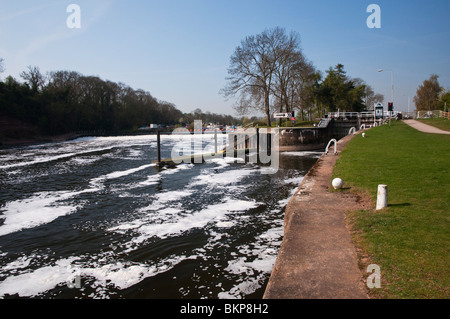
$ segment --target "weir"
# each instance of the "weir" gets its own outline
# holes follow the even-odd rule
[[[328,115],[320,121],[318,125],[313,127],[282,127],[267,129],[260,128],[257,134],[255,128],[242,129],[228,134],[228,143],[238,150],[243,149],[250,149],[255,148],[254,135],[261,136],[267,135],[278,134],[279,140],[279,146],[277,150],[281,152],[298,151],[309,151],[324,150],[331,139],[338,140],[354,132],[359,128],[367,123],[374,123],[373,113],[369,112],[366,114],[351,112],[341,113],[336,117],[333,115]],[[372,118],[368,115],[372,113]]]
[[[222,150],[218,150],[217,145],[217,132],[214,131],[216,143],[214,153],[200,154],[191,155],[181,158],[183,162],[191,160],[192,163],[202,163],[204,159],[216,156],[227,156],[245,158],[246,155],[251,154],[253,160],[259,161],[261,150],[270,155],[271,151],[281,152],[304,151],[322,151],[326,149],[328,144],[331,140],[338,140],[352,133],[356,134],[356,131],[380,125],[388,120],[382,117],[378,118],[374,112],[337,112],[327,114],[325,118],[321,119],[317,126],[311,127],[288,127],[266,128],[244,128],[227,132],[227,147]],[[169,165],[176,165],[180,158],[174,159],[167,159],[161,160],[159,156],[157,162],[160,166]],[[203,134],[202,130],[198,129],[194,134]],[[193,133],[186,130],[188,134]]]

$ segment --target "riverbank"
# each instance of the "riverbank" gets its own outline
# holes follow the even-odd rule
[[[346,220],[346,211],[367,209],[372,205],[369,198],[343,191],[329,191],[334,166],[339,156],[324,154],[319,158],[314,166],[305,177],[296,192],[287,205],[284,223],[284,236],[277,259],[264,295],[264,299],[364,299],[368,298],[362,274],[358,266],[358,260],[356,252]],[[359,135],[350,135],[340,140],[337,144],[337,152],[341,152],[350,140]]]
[[[342,178],[351,187],[366,193],[375,201],[379,184],[388,185],[388,207],[379,211],[373,209],[353,212],[347,215],[349,222],[352,226],[353,241],[360,252],[364,252],[360,261],[360,268],[364,273],[368,264],[377,264],[381,271],[381,289],[371,289],[369,293],[371,298],[391,299],[407,298],[412,299],[448,299],[450,295],[450,260],[447,255],[450,246],[449,213],[450,180],[448,154],[450,154],[450,135],[425,133],[413,128],[401,121],[392,121],[391,126],[384,126],[373,128],[366,133],[366,138],[355,138],[344,150],[335,166],[333,176]]]
[[[0,140],[0,148],[8,148],[26,146],[36,145],[49,143],[62,142],[72,140],[81,136],[79,134],[71,133],[59,135],[51,136],[37,136],[33,137],[15,138],[4,138]]]
[[[79,137],[79,135],[74,133],[69,133],[57,135],[46,135],[40,130],[38,126],[19,120],[6,116],[1,115],[0,118],[0,148],[8,148],[40,144],[56,142],[60,142],[73,139]]]

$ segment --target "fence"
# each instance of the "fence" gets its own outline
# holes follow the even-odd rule
[[[449,111],[445,112],[438,110],[432,110],[428,111],[417,111],[416,114],[416,119],[431,118],[442,118],[449,119],[450,121],[450,113]]]
[[[442,117],[446,119],[450,120],[450,112],[445,112],[441,111],[440,113],[440,117]]]
[[[340,118],[348,118],[346,119],[355,118],[371,118],[378,117],[373,111],[369,112],[365,111],[367,112],[332,112],[328,113],[327,117]],[[396,118],[400,112],[396,111],[384,111],[383,113],[383,117],[386,118]]]
[[[432,110],[428,111],[417,111],[416,118],[417,119],[431,118],[435,118],[440,117],[440,112],[442,111],[436,110]]]

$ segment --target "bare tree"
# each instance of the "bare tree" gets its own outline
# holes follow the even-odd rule
[[[298,87],[301,83],[301,76],[302,70],[306,64],[306,60],[300,49],[300,40],[299,36],[296,32],[292,32],[288,37],[285,33],[280,33],[278,36],[277,47],[273,48],[276,55],[277,64],[275,68],[275,84],[273,87],[273,93],[279,100],[279,111],[292,111],[294,107],[294,103],[295,93],[298,92]]]
[[[33,91],[37,92],[38,90],[42,89],[45,84],[46,79],[45,77],[40,71],[39,67],[36,67],[28,66],[28,72],[23,71],[20,75],[25,81],[26,81]]]
[[[228,84],[222,92],[226,98],[238,96],[238,103],[235,107],[239,113],[244,114],[250,109],[256,109],[265,112],[268,127],[271,123],[271,114],[270,99],[274,76],[275,68],[277,64],[277,58],[276,49],[279,44],[280,37],[285,34],[284,29],[278,28],[265,30],[264,32],[255,36],[247,36],[236,49],[230,60],[230,66],[228,70]]]
[[[300,47],[300,38],[297,32],[286,33],[285,29],[277,27],[265,31],[259,35],[247,37],[236,50],[231,58],[228,81],[228,85],[223,91],[225,97],[238,97],[235,109],[242,115],[246,114],[253,109],[265,112],[267,125],[271,124],[271,110],[275,109],[280,112],[289,112],[295,110],[303,110],[305,103],[312,103],[312,98],[308,96],[307,87],[314,84],[315,69],[310,62],[305,59]]]
[[[0,74],[4,72],[5,68],[4,67],[4,59],[2,58],[0,58]]]
[[[374,106],[376,103],[380,103],[384,102],[384,95],[375,92],[372,87],[365,82],[365,81],[360,78],[354,78],[352,80],[356,87],[357,86],[364,86],[364,98],[363,96],[365,107],[366,105],[366,110],[370,111],[374,111]]]

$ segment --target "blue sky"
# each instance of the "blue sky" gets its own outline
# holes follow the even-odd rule
[[[385,95],[385,102],[391,99],[391,72],[378,73],[378,69],[393,70],[395,87],[395,109],[406,111],[409,97],[413,111],[413,98],[419,85],[432,74],[438,74],[441,87],[450,88],[450,0],[368,0],[276,0],[153,0],[147,1],[125,0],[22,0],[12,1],[0,0],[0,57],[4,58],[5,71],[1,76],[11,75],[19,79],[19,74],[30,65],[40,67],[41,71],[70,70],[116,82],[122,82],[134,88],[147,90],[156,98],[174,103],[182,111],[189,112],[197,108],[211,112],[236,115],[232,107],[233,102],[224,100],[218,91],[225,86],[230,57],[244,37],[260,33],[265,29],[278,26],[299,33],[304,54],[322,72],[339,63],[343,64],[349,76],[362,78],[378,92]],[[66,24],[68,4],[77,3],[81,9],[81,29],[69,29]],[[365,23],[369,15],[365,10],[372,3],[381,6],[381,29],[369,29]]]

